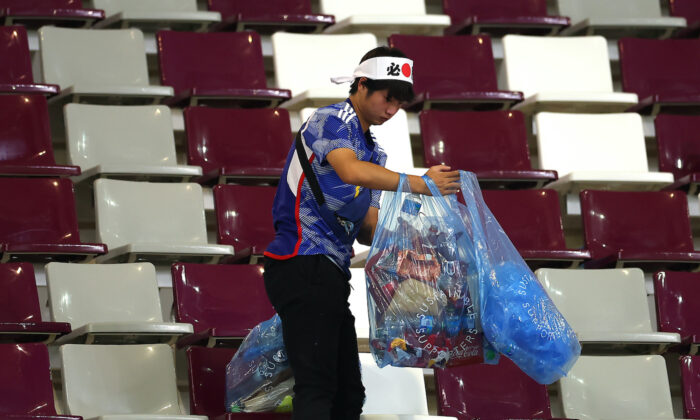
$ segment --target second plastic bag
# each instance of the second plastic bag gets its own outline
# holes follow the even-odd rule
[[[436,367],[481,362],[483,358],[481,335],[479,331],[477,301],[478,274],[471,240],[462,222],[442,197],[413,194],[409,191],[406,175],[401,175],[397,192],[385,192],[378,222],[365,270],[367,279],[370,326],[370,348],[379,367],[388,365],[408,367]]]

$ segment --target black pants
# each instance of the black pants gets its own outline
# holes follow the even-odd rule
[[[293,407],[293,420],[357,420],[360,416],[365,395],[361,379],[354,319],[349,309],[350,286],[342,271],[325,256],[321,255],[295,256],[287,260],[266,259],[264,277],[267,295],[281,318],[285,345],[295,379]]]

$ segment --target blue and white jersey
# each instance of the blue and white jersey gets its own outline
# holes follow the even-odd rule
[[[267,257],[280,260],[288,259],[297,255],[310,255],[321,254],[326,255],[349,275],[351,248],[336,237],[319,213],[319,208],[302,168],[293,143],[289,152],[273,204],[273,217],[276,236],[263,255]],[[365,136],[350,100],[317,109],[301,129],[302,142],[313,171],[317,178],[324,195],[328,209],[335,212],[355,198],[361,192],[363,187],[345,184],[326,160],[327,153],[339,148],[351,149],[356,155],[358,160],[368,161],[383,166],[386,162],[386,153],[377,145],[369,132]],[[371,206],[379,209],[380,190],[371,190]]]

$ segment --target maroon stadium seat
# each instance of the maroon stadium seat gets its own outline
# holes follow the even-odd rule
[[[260,33],[271,33],[282,30],[293,32],[319,32],[324,28],[336,22],[334,17],[329,15],[313,14],[310,0],[268,0],[264,1],[252,0],[208,0],[208,10],[221,12],[222,22],[212,28],[212,31],[231,30],[254,30]]]
[[[538,35],[554,34],[571,24],[569,18],[547,15],[547,0],[442,0],[444,13],[451,17],[452,25],[444,31],[447,35],[487,33],[491,35],[501,36],[507,34]]]
[[[681,368],[681,385],[683,397],[684,418],[700,418],[700,356],[684,356],[680,358]]]
[[[689,194],[697,195],[700,182],[700,117],[685,115],[662,114],[655,117],[655,128],[657,140],[659,165],[659,171],[673,173],[676,182],[664,189],[671,190],[679,189],[688,190]]]
[[[391,35],[388,40],[389,46],[398,48],[420,65],[420,71],[415,72],[414,85],[416,99],[406,107],[410,109],[426,109],[437,106],[454,108],[489,109],[507,109],[511,105],[524,99],[521,92],[499,91],[490,37],[484,35],[474,36],[445,36],[441,37],[410,35]]]
[[[184,110],[185,128],[188,143],[187,152],[188,164],[202,167],[203,175],[199,182],[207,182],[215,180],[222,184],[231,181],[241,182],[260,181],[277,181],[282,173],[292,139],[289,115],[287,109],[240,109],[197,107],[189,107]]]
[[[669,0],[669,11],[671,16],[685,18],[687,22],[687,27],[676,32],[675,37],[682,38],[698,38],[700,35],[700,3],[696,0]]]
[[[456,112],[452,111],[429,110],[420,112],[420,122],[423,144],[424,163],[426,167],[442,164],[468,171],[474,172],[484,188],[495,187],[518,188],[540,187],[546,183],[557,179],[557,171],[541,170],[533,170],[530,159],[527,140],[527,131],[523,115],[518,111]]]
[[[657,331],[680,334],[684,352],[690,350],[695,354],[700,343],[700,313],[697,309],[700,304],[700,273],[661,271],[654,275],[654,294],[656,305]]]
[[[31,60],[26,29],[22,26],[5,26],[0,28],[0,54],[3,58],[3,64],[0,68],[0,92],[4,94],[39,94],[48,96],[55,95],[60,90],[57,85],[34,84]]]
[[[170,105],[186,104],[195,105],[199,103],[219,103],[223,105],[250,106],[264,106],[273,105],[290,98],[291,94],[288,90],[273,89],[267,88],[260,37],[257,33],[248,31],[244,32],[204,33],[168,31],[158,31],[157,38],[161,85],[172,86],[176,95],[166,103]]]
[[[45,25],[64,26],[89,26],[97,20],[105,19],[104,11],[92,9],[84,9],[81,0],[0,0],[0,17],[4,18],[5,25],[10,25],[14,23],[19,23],[33,28],[37,28]]]

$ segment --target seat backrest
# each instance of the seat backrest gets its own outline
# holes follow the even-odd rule
[[[683,340],[694,336],[700,339],[700,313],[697,309],[700,302],[700,274],[696,273],[665,271],[659,271],[654,276],[654,296],[656,304],[656,311],[657,327],[659,331],[675,333],[679,334]]]
[[[560,177],[576,171],[594,171],[649,172],[641,115],[634,113],[608,114],[579,114],[542,112],[535,115],[540,167],[557,171]]]
[[[257,324],[272,317],[275,312],[267,297],[262,276],[263,268],[259,265],[219,265],[180,263],[174,263],[171,269],[173,285],[175,316],[177,322],[192,324],[196,334],[211,328],[224,328],[240,337],[246,336]]]
[[[549,189],[531,190],[482,190],[485,202],[515,247],[520,250],[561,250],[566,248],[558,195],[556,191]]]
[[[24,164],[33,165],[55,165],[49,122],[49,116],[46,98],[42,95],[0,95],[0,165],[5,164],[20,165]]]
[[[258,15],[265,14],[274,15],[297,14],[313,14],[310,0],[269,0],[262,2],[255,0],[208,0],[208,6],[209,10],[220,12],[223,19],[241,14],[245,17],[247,15]]]
[[[182,183],[178,184],[122,181],[118,180],[99,179],[94,182],[97,237],[111,249],[131,243],[149,243],[201,245],[207,243],[206,226],[201,185],[193,183]]]
[[[273,240],[275,235],[271,211],[277,187],[268,186],[216,185],[213,189],[218,228],[217,243],[227,245],[231,245],[236,249],[252,248],[253,254],[261,255]]]
[[[225,407],[226,367],[236,352],[237,348],[209,348],[197,346],[192,346],[187,349],[186,353],[188,364],[189,389],[190,397],[190,413],[194,415],[215,416],[222,415],[226,412]]]
[[[570,17],[573,23],[590,18],[656,18],[661,17],[661,3],[657,0],[617,0],[613,1],[605,0],[557,0],[557,7],[560,15]]]
[[[700,380],[697,379],[700,377],[700,356],[683,356],[680,358],[681,372],[681,386],[683,397],[684,418],[696,418],[700,417]]]
[[[640,99],[656,94],[671,93],[685,94],[689,92],[697,93],[700,82],[700,39],[679,39],[659,40],[624,38],[619,41],[619,49],[622,89],[626,92],[636,93]]]
[[[609,255],[623,249],[629,251],[667,251],[690,252],[694,250],[686,195],[677,191],[657,192],[626,192],[585,190],[581,194],[581,212],[583,220],[585,244],[594,259]]]
[[[196,0],[150,0],[146,1],[140,0],[92,0],[94,8],[104,10],[106,17],[121,12],[197,12],[197,7]]]
[[[567,375],[560,380],[565,417],[574,418],[606,418],[610,419],[637,418],[674,418],[666,366],[664,358],[658,355],[648,356],[581,356]]]
[[[398,172],[403,172],[410,171],[414,166],[414,162],[407,116],[406,111],[400,109],[396,114],[383,124],[379,125],[370,126],[370,130],[376,141],[381,147],[387,155],[386,168]],[[305,123],[317,108],[304,108],[301,112],[301,118]]]
[[[414,88],[415,92],[438,91],[444,92],[477,91],[494,91],[498,90],[496,73],[490,38],[486,35],[466,36],[446,36],[392,35],[388,39],[389,46],[397,48],[413,59],[418,65],[417,70],[414,75]]]
[[[147,86],[149,82],[143,34],[139,29],[127,29],[94,31],[86,29],[76,29],[45,26],[39,29],[40,51],[44,82],[59,84],[62,89],[79,84],[103,86]]]
[[[82,9],[83,7],[82,0],[0,0],[0,7],[7,7],[17,11],[43,9],[41,10],[52,9]]]
[[[693,0],[669,0],[669,11],[671,16],[677,17],[681,17],[686,18],[687,22],[689,26],[698,21],[700,21],[700,5],[697,1]]]
[[[0,344],[0,415],[12,414],[17,415],[27,414],[32,415],[56,415],[52,385],[51,381],[48,351],[46,345],[38,343],[23,343],[21,344]]]
[[[33,322],[42,322],[41,314],[37,289],[35,281],[34,270],[32,264],[28,263],[8,263],[0,265],[0,323]]]
[[[456,112],[450,111],[428,110],[420,113],[420,124],[423,143],[424,162],[427,167],[442,164],[471,171],[512,170],[532,170],[528,147],[525,121],[522,112],[516,111]]]
[[[173,87],[176,93],[195,88],[228,88],[267,89],[265,74],[260,37],[257,33],[248,31],[240,32],[200,33],[175,31],[159,31],[156,36],[158,44],[158,53],[160,68],[161,84]]]
[[[64,345],[59,348],[62,370],[64,401],[68,413],[88,418],[108,414],[140,414],[181,415],[178,400],[173,351],[167,344],[157,344],[155,345]]]
[[[112,106],[79,104],[71,103],[63,107],[67,138],[68,157],[71,164],[80,166],[84,170],[102,164],[177,166],[174,136],[170,108],[166,106]]]
[[[0,243],[8,243],[75,244],[80,243],[75,206],[72,181],[68,179],[34,178],[0,178],[0,189],[6,198],[0,201]]]
[[[72,264],[51,262],[46,267],[46,278],[49,295],[49,307],[52,321],[70,323],[72,328],[76,329],[88,323],[107,322],[163,322],[154,265],[147,263],[125,264]]]
[[[19,84],[34,84],[33,77],[31,60],[26,29],[22,26],[16,26],[6,26],[0,27],[0,54],[4,57],[3,64],[0,68],[0,83]]]
[[[357,67],[364,54],[377,46],[377,40],[374,35],[365,33],[361,34],[336,35],[300,34],[278,32],[272,35],[272,42],[276,85],[279,88],[291,90],[293,96],[312,88],[332,88],[338,91],[339,97],[346,97],[348,92],[348,85],[336,85],[329,81],[331,77],[351,74],[353,69]],[[300,57],[306,56],[309,51],[314,51],[314,56],[324,58],[315,61],[313,65],[301,64]]]
[[[457,24],[472,16],[477,16],[483,18],[502,18],[532,16],[547,16],[547,5],[546,0],[442,0],[442,4],[444,13],[450,16],[453,24]]]
[[[340,21],[354,15],[370,15],[375,16],[398,15],[425,15],[426,11],[425,0],[384,0],[380,2],[374,2],[371,0],[357,0],[350,2],[343,0],[319,0],[321,13],[335,15],[336,21]]]
[[[700,172],[700,117],[696,116],[686,115],[660,114],[655,119],[655,128],[658,151],[658,163],[660,171],[673,173],[675,177],[679,178],[691,173]]]
[[[607,41],[602,36],[580,37],[543,37],[512,35],[506,35],[503,39],[504,58],[501,71],[505,89],[520,91],[527,97],[540,92],[613,92],[613,85],[607,45]]]
[[[479,364],[453,367],[448,369],[435,369],[436,390],[438,397],[438,413],[442,416],[452,416],[465,419],[484,418],[549,418],[551,414],[549,397],[546,386],[538,384],[506,357],[501,357],[498,365]]]
[[[358,338],[368,338],[370,333],[367,296],[367,286],[364,268],[350,268],[351,276],[351,290],[349,298],[350,309],[355,319],[355,329]]]
[[[626,269],[577,270],[557,269],[538,269],[536,275],[558,309],[576,332],[648,333],[653,331],[647,298],[643,271],[637,268]]]
[[[372,355],[368,353],[359,353],[362,375],[362,381],[365,388],[366,399],[363,409],[363,414],[404,414],[427,415],[428,411],[424,380],[422,370],[418,368],[401,368],[389,366],[380,369],[374,360]]]
[[[188,164],[201,166],[205,174],[211,171],[225,166],[247,168],[254,167],[283,169],[292,140],[289,112],[285,109],[240,109],[197,107],[189,107],[184,110],[185,128],[187,139],[187,154]]]

